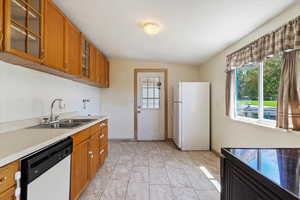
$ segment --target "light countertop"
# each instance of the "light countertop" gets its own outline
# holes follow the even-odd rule
[[[106,119],[106,116],[88,117],[83,117],[80,116],[76,117],[72,117],[72,119],[76,118],[80,119],[81,118],[87,118],[96,119],[96,120],[78,127],[71,129],[30,129],[26,128],[0,134],[0,167],[31,154],[34,152],[44,148],[45,147],[75,134]]]

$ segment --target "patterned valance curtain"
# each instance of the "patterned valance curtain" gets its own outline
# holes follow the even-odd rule
[[[262,37],[239,50],[227,56],[226,62],[227,66],[227,71],[230,71],[238,67],[254,62],[260,62],[269,56],[282,54],[285,51],[289,51],[297,49],[300,49],[300,16],[295,19],[291,21],[287,24],[274,31],[271,33],[267,34]]]
[[[300,15],[295,19],[290,21],[276,30],[260,38],[237,51],[231,54],[226,57],[226,94],[225,98],[226,108],[226,115],[232,117],[232,93],[234,92],[232,86],[231,88],[234,75],[234,69],[250,63],[257,63],[262,61],[266,58],[273,55],[280,55],[284,53],[300,49]]]

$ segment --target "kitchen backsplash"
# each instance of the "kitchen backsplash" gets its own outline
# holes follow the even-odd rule
[[[63,98],[66,105],[64,110],[59,110],[56,104],[54,111],[57,113],[61,113],[78,112],[83,115],[89,115],[87,114],[98,115],[100,112],[100,101],[101,89],[58,77],[48,74],[10,64],[0,61],[0,124],[7,122],[11,122],[37,118],[49,115],[50,113],[50,105],[53,99],[58,98]],[[84,109],[83,103],[83,99],[89,99],[89,101],[86,105],[86,109]]]

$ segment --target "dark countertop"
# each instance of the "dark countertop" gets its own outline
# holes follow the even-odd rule
[[[256,148],[222,148],[222,154],[226,156],[226,154],[232,155],[234,157],[251,168],[277,185],[300,199],[299,189],[300,177],[300,148],[276,148],[272,149]]]

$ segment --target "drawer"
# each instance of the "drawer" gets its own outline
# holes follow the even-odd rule
[[[17,161],[0,168],[0,193],[1,193],[7,190],[11,187],[15,185],[16,184],[15,179],[15,173],[19,171],[19,161]]]
[[[15,189],[17,188],[13,187],[3,193],[0,194],[0,200],[13,200],[17,199],[15,197]]]
[[[100,131],[100,123],[99,123],[95,125],[94,124],[91,128],[90,126],[91,132],[93,134]]]
[[[87,129],[86,129],[72,136],[73,140],[73,146],[75,146],[79,144],[88,139],[91,135],[91,129],[89,128]]]

